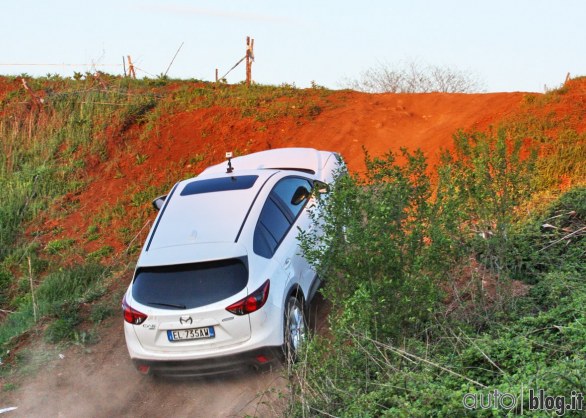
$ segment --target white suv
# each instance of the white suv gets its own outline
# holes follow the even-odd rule
[[[265,151],[231,159],[224,163],[207,168],[197,177],[177,183],[168,195],[155,200],[153,204],[160,210],[141,252],[132,281],[123,299],[125,337],[130,356],[141,373],[157,375],[196,376],[233,371],[242,367],[259,366],[288,355],[293,360],[306,332],[305,310],[319,286],[319,280],[314,271],[301,254],[298,239],[299,230],[309,230],[313,225],[308,215],[315,189],[323,190],[343,164],[341,157],[337,153],[304,148],[286,148]]]

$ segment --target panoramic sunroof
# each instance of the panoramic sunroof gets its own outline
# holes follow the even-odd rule
[[[196,180],[186,185],[180,195],[182,196],[225,191],[250,189],[254,184],[259,176],[256,175],[246,175],[242,176],[231,176],[201,180]]]

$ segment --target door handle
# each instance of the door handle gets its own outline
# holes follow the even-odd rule
[[[284,263],[284,268],[288,268],[291,264],[291,259],[289,258],[287,258]]]

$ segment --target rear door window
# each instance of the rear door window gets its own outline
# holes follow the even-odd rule
[[[268,258],[272,257],[278,247],[305,206],[309,198],[312,187],[310,182],[306,179],[298,177],[289,177],[279,181],[271,191],[264,205],[255,229],[253,241],[253,249],[255,253],[263,257]]]
[[[248,280],[248,271],[245,258],[241,259],[232,259],[209,262],[171,266],[151,267],[141,268],[137,271],[132,288],[132,297],[139,303],[156,308],[165,309],[190,309],[203,306],[223,300],[241,291],[246,287]]]

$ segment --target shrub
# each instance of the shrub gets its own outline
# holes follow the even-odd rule
[[[371,336],[396,338],[424,327],[426,318],[438,299],[437,288],[434,283],[441,275],[432,260],[438,248],[425,244],[429,236],[430,182],[426,172],[425,160],[421,151],[411,154],[403,150],[401,156],[407,164],[397,164],[395,155],[390,153],[381,158],[371,158],[366,154],[368,174],[365,180],[353,175],[341,175],[333,186],[333,194],[318,199],[318,205],[313,213],[314,220],[323,224],[324,234],[311,233],[302,235],[302,246],[307,258],[316,268],[320,276],[327,281],[324,294],[339,310],[339,326],[345,329],[352,326]]]
[[[584,390],[586,328],[584,276],[586,189],[580,186],[563,194],[554,202],[528,216],[518,210],[520,204],[530,199],[535,189],[534,177],[536,166],[533,154],[522,158],[520,142],[509,140],[503,130],[496,136],[458,133],[454,152],[445,154],[439,170],[437,189],[432,193],[422,155],[403,152],[401,165],[391,153],[380,159],[367,158],[367,179],[341,175],[332,187],[333,194],[318,197],[313,221],[323,224],[323,234],[301,234],[302,248],[326,284],[322,292],[332,304],[329,338],[315,338],[307,344],[303,359],[294,369],[292,416],[464,416],[463,397],[469,393],[484,396],[495,389],[517,395],[529,389],[545,389],[550,397]],[[456,292],[469,278],[454,267],[463,264],[464,257],[477,259],[475,268],[488,270],[491,280],[511,284],[510,278],[519,278],[534,284],[525,296],[511,297],[509,285],[500,290],[510,303],[496,304],[493,298],[476,307],[474,300],[463,303],[457,316],[439,298],[447,277],[453,277]],[[505,410],[475,410],[475,416],[506,416]],[[468,319],[475,311],[483,311],[482,324]],[[520,412],[520,405],[509,414]]]
[[[349,88],[368,93],[419,93],[434,92],[457,93],[468,93],[482,90],[481,83],[470,74],[459,70],[441,66],[425,65],[415,62],[411,62],[400,66],[394,66],[387,64],[380,64],[363,72],[359,78],[346,83]]]
[[[457,213],[457,226],[452,224],[454,234],[453,239],[465,240],[482,263],[504,279],[511,275],[506,266],[511,266],[509,234],[515,215],[517,206],[531,195],[533,191],[531,180],[535,172],[535,152],[523,159],[521,155],[523,145],[521,140],[508,140],[505,130],[499,130],[496,137],[480,133],[469,134],[461,131],[455,135],[455,149],[453,153],[445,152],[442,157],[442,164],[439,169],[438,204],[452,206]]]

